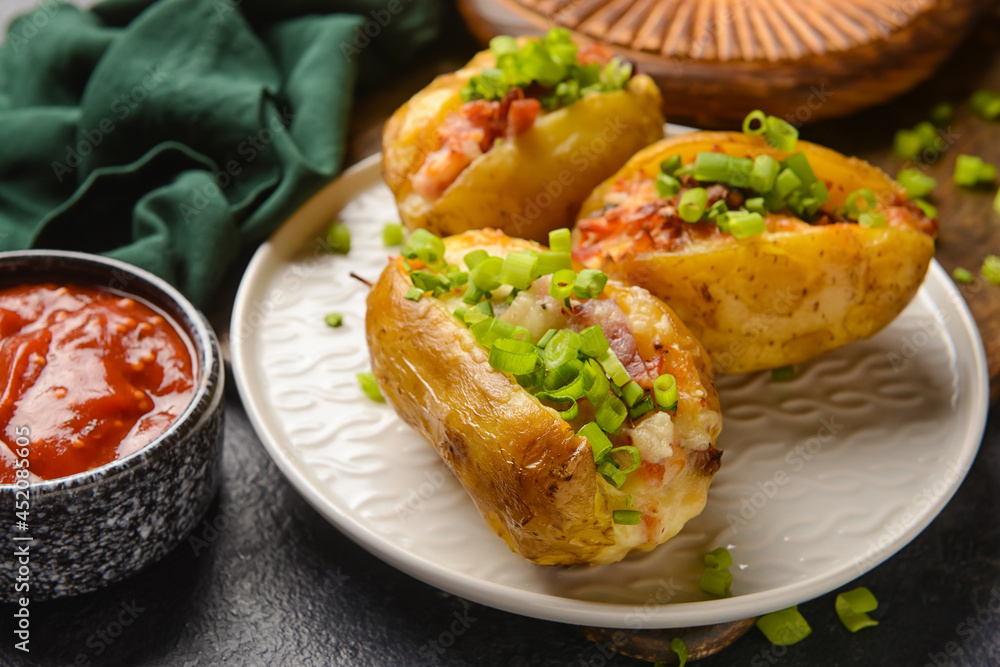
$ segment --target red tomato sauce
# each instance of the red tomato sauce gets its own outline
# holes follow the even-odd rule
[[[26,452],[32,480],[50,480],[90,470],[137,451],[163,433],[189,404],[195,391],[195,373],[191,343],[165,317],[138,300],[95,288],[73,285],[38,284],[0,290],[0,483],[14,483],[19,456]]]

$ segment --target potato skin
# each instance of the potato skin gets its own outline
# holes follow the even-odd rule
[[[890,227],[871,229],[855,224],[833,224],[796,232],[766,233],[742,240],[726,238],[714,245],[705,244],[673,252],[653,251],[626,255],[616,262],[607,257],[601,268],[611,275],[646,288],[671,306],[711,353],[717,373],[740,373],[799,363],[848,343],[876,334],[902,311],[919,289],[934,253],[934,239],[920,231]],[[768,146],[762,138],[727,132],[698,132],[661,141],[643,150],[593,192],[581,209],[580,219],[601,208],[605,192],[617,179],[630,177],[640,170],[655,175],[661,160],[678,153],[686,164],[700,152],[720,148],[728,154],[752,157],[765,153],[782,160],[788,155]],[[801,140],[795,150],[805,152],[818,178],[828,183],[832,207],[841,206],[849,193],[862,188],[871,189],[880,203],[905,196],[905,192],[880,170],[857,158],[851,158]]]
[[[438,148],[438,129],[446,117],[462,106],[460,91],[475,74],[496,62],[488,50],[476,55],[462,70],[440,76],[399,108],[387,122],[383,134],[383,176],[396,198],[402,220],[410,230],[424,228],[443,237],[471,229],[497,228],[513,236],[546,242],[549,230],[570,226],[582,202],[596,185],[626,162],[632,154],[663,136],[660,92],[648,75],[635,75],[622,91],[589,95],[570,106],[539,116],[533,128],[476,158],[436,201],[430,202],[412,192],[410,177],[419,170],[428,154]]]
[[[614,562],[630,551],[616,545],[616,528],[599,481],[590,445],[550,408],[546,407],[506,375],[488,366],[488,354],[440,300],[424,296],[418,303],[403,298],[411,283],[403,261],[396,257],[389,264],[369,294],[366,328],[373,372],[383,393],[403,419],[432,444],[466,489],[486,521],[514,552],[542,565]],[[681,398],[678,413],[691,419],[705,410],[718,412],[718,399],[707,353],[664,305],[643,292],[640,305],[637,289],[608,283],[624,308],[650,308],[668,318],[664,323],[676,333],[670,351],[685,372],[677,376]],[[690,457],[669,492],[678,509],[666,539],[703,508],[712,476],[718,468],[718,451],[713,449]],[[445,239],[449,254],[486,246],[493,254],[539,247],[488,229]],[[635,334],[640,353],[654,345],[648,335]]]

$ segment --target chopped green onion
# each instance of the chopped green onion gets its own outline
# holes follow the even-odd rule
[[[489,318],[471,326],[470,329],[480,344],[489,349],[496,340],[508,338],[512,338],[515,332],[515,328],[512,324],[496,318]]]
[[[878,625],[878,621],[870,618],[867,613],[875,610],[878,605],[877,600],[870,590],[864,587],[860,587],[838,595],[835,601],[835,609],[838,616],[846,628],[853,633],[861,629]]]
[[[625,484],[627,477],[612,461],[604,460],[597,465],[597,472],[601,474],[607,482],[617,489],[619,489]]]
[[[1000,257],[991,254],[986,257],[981,267],[980,271],[983,278],[994,285],[1000,286]]]
[[[728,212],[728,208],[725,199],[719,199],[708,208],[704,216],[707,220],[718,223]]]
[[[630,465],[626,468],[619,467],[624,474],[628,474],[638,469],[641,463],[639,450],[634,446],[624,446],[613,448],[608,454],[609,457],[613,457],[616,453],[621,452],[628,454],[630,458]]]
[[[326,315],[324,319],[326,325],[333,328],[337,328],[341,326],[343,322],[343,314],[333,312]]]
[[[384,403],[385,399],[379,388],[374,374],[370,372],[363,372],[356,375],[362,390],[369,399],[373,401]]]
[[[670,374],[661,374],[654,382],[654,394],[655,400],[660,408],[669,412],[676,412],[679,395],[675,377]]]
[[[818,180],[807,187],[812,200],[812,204],[808,205],[805,212],[810,216],[815,215],[821,206],[830,200],[830,194],[824,182]]]
[[[611,441],[600,427],[594,422],[590,422],[576,432],[578,435],[585,438],[590,444],[594,456],[595,462],[600,462],[613,447]]]
[[[699,187],[689,189],[682,193],[678,207],[678,212],[680,216],[685,222],[692,223],[698,222],[701,218],[707,206],[707,194],[706,189]]]
[[[774,192],[780,197],[784,199],[793,192],[797,190],[802,186],[802,181],[791,168],[784,168],[779,173],[775,183]]]
[[[804,153],[799,152],[789,156],[781,163],[784,168],[788,168],[792,170],[803,184],[803,186],[807,186],[817,181],[816,177],[807,158]]]
[[[618,431],[624,421],[627,414],[627,409],[624,403],[616,396],[609,394],[597,410],[595,414],[595,421],[604,431],[613,434]]]
[[[402,224],[396,223],[386,223],[383,228],[382,235],[383,244],[386,246],[391,246],[402,245],[404,241],[404,228]]]
[[[518,384],[530,390],[541,383],[545,375],[544,368],[540,367],[531,373],[523,375],[515,376]]]
[[[542,337],[539,341],[537,345],[541,348],[545,348],[548,343],[551,339],[556,334],[558,330],[554,329],[549,329]]]
[[[477,308],[463,308],[461,315],[457,315],[460,311],[456,310],[456,316],[459,316],[466,325],[470,327],[490,317],[492,315],[485,314]],[[480,302],[483,303],[490,303],[488,302]]]
[[[722,570],[728,569],[733,563],[732,557],[728,550],[723,547],[719,547],[704,556],[704,560],[707,567]]]
[[[636,510],[613,510],[612,514],[614,523],[622,525],[637,525],[641,523],[641,512]]]
[[[571,249],[571,231],[567,228],[561,228],[549,232],[549,250],[557,252],[569,252]]]
[[[429,291],[437,293],[439,289],[443,291],[450,287],[449,282],[446,277],[430,271],[422,270],[413,270],[410,274],[413,285],[425,291]]]
[[[595,358],[611,380],[616,386],[620,387],[626,384],[631,378],[619,359],[610,348]]]
[[[952,121],[954,114],[954,109],[952,105],[946,102],[942,102],[931,108],[928,115],[931,121],[935,126],[943,128],[949,125]]]
[[[672,175],[681,167],[682,163],[681,157],[678,155],[673,155],[660,162],[660,173],[673,176]]]
[[[539,360],[537,349],[532,343],[511,339],[501,339],[495,341],[490,350],[488,361],[493,368],[500,371],[517,375],[524,375],[534,372]]]
[[[790,365],[784,366],[772,369],[771,376],[772,381],[787,381],[793,379],[795,376],[795,371],[794,367]]]
[[[551,372],[557,368],[569,362],[577,359],[581,344],[579,334],[569,330],[563,329],[558,331],[548,342],[545,348],[545,365],[547,370]]]
[[[811,629],[802,615],[798,612],[797,607],[792,607],[774,612],[760,617],[756,622],[757,626],[771,643],[775,645],[788,646],[799,642],[811,633]]]
[[[583,397],[585,393],[583,375],[577,370],[575,377],[565,385],[539,392],[536,395],[537,398],[550,400],[560,402],[564,402],[572,400],[577,400]],[[549,380],[554,374],[550,373],[543,381],[543,390],[549,382]],[[576,369],[580,368],[579,362],[576,360],[566,366],[572,366]]]
[[[556,272],[552,278],[549,287],[549,294],[554,298],[558,300],[563,300],[569,297],[573,293],[577,275],[572,269],[563,269]]]
[[[474,306],[472,310],[477,311],[487,316],[492,317],[494,316],[494,312],[492,303],[488,301],[482,301]]]
[[[347,227],[342,222],[336,221],[328,228],[326,239],[327,244],[331,252],[339,254],[346,254],[350,251],[351,243],[351,234]]]
[[[577,401],[573,400],[570,407],[565,410],[558,412],[560,418],[566,421],[570,421],[574,419],[578,416],[579,412],[579,407]]]
[[[936,207],[921,199],[916,199],[912,202],[917,205],[925,215],[931,218],[937,218],[938,212]]]
[[[997,173],[994,165],[984,162],[980,157],[962,154],[957,157],[953,179],[955,184],[966,187],[974,187],[979,184],[993,182],[996,178]]]
[[[924,121],[919,123],[915,126],[914,131],[920,139],[923,148],[934,148],[938,138],[937,130],[933,124],[927,121]]]
[[[499,35],[492,38],[489,43],[490,51],[498,58],[503,55],[516,52],[518,49],[517,41],[515,37],[504,35]]]
[[[893,143],[893,150],[896,156],[902,160],[910,160],[916,157],[924,147],[921,138],[915,131],[907,129],[903,129],[895,132]]]
[[[590,380],[591,384],[586,389],[585,395],[588,400],[593,406],[598,407],[605,401],[609,394],[611,384],[604,371],[597,362],[591,359],[587,361],[586,367],[586,375]]]
[[[459,266],[454,265],[448,265],[446,268],[446,276],[450,284],[456,287],[464,285],[468,282],[468,273],[461,271]]]
[[[694,166],[693,176],[696,180],[704,182],[716,182],[723,183],[727,182],[732,158],[728,155],[724,153],[714,152],[701,152],[697,154]]]
[[[702,574],[699,584],[700,589],[704,592],[721,598],[729,596],[733,577],[729,570],[710,568],[705,569]]]
[[[653,398],[649,396],[646,396],[629,409],[629,417],[634,422],[646,414],[654,410],[655,408],[655,404]]]
[[[765,193],[771,191],[774,187],[776,180],[781,168],[780,163],[775,159],[768,155],[759,155],[754,161],[750,179],[750,187],[758,193]]]
[[[1000,216],[1000,190],[996,193],[993,203],[993,210]]]
[[[671,175],[660,173],[656,175],[655,183],[658,197],[663,198],[670,197],[677,194],[681,188],[681,184],[678,179]]]
[[[583,395],[583,389],[587,384],[582,372],[584,365],[579,359],[574,358],[551,369],[547,369],[547,374],[543,382],[543,389],[547,391],[554,391],[568,387],[573,384],[579,377],[581,390],[580,388],[579,394],[574,386],[569,393],[574,394],[572,398],[578,398]],[[560,395],[566,394],[568,392],[562,392]]]
[[[489,257],[477,263],[471,270],[469,278],[472,284],[480,289],[488,292],[496,289],[501,286],[501,274],[504,262],[500,257]]]
[[[573,294],[579,299],[589,299],[599,297],[607,283],[609,277],[604,272],[593,269],[584,269],[578,274],[573,287]]]
[[[476,249],[466,254],[463,261],[471,272],[476,266],[481,262],[489,257],[488,252],[483,249]]]
[[[533,277],[533,273],[537,264],[537,255],[531,251],[508,253],[503,261],[500,276],[501,283],[509,285],[519,290],[524,290],[530,287]]]
[[[671,638],[670,647],[678,656],[678,667],[685,667],[688,659],[688,650],[684,641],[678,637]]]
[[[862,212],[858,218],[858,224],[863,227],[870,228],[880,228],[886,226],[886,220],[884,214],[878,213]]]
[[[635,381],[631,381],[622,387],[622,397],[629,408],[634,407],[645,395],[645,391]]]
[[[970,108],[975,115],[986,120],[993,120],[1000,116],[1000,93],[990,90],[981,89],[974,92],[969,100],[969,104]]]
[[[766,130],[766,125],[767,115],[761,110],[754,110],[749,113],[743,121],[742,130],[744,134],[753,135],[764,134]]]
[[[845,201],[847,216],[857,219],[861,213],[873,211],[876,206],[876,200],[872,191],[868,189],[859,189],[849,194]],[[861,209],[858,205],[858,199],[863,199],[865,203],[865,207]]]
[[[429,266],[437,266],[444,263],[445,248],[442,239],[424,229],[416,229],[407,239],[401,252],[404,257],[411,260],[419,259]]]
[[[588,357],[597,357],[609,349],[609,344],[600,325],[594,325],[583,329],[580,333],[580,351]]]
[[[952,276],[956,282],[964,284],[971,284],[974,280],[974,275],[966,269],[961,267],[958,267],[953,270]]]
[[[728,230],[735,238],[742,239],[766,232],[766,224],[763,218],[759,213],[743,212],[730,212],[727,217]]]
[[[748,198],[744,203],[744,205],[748,211],[765,215],[768,211],[765,201],[763,197]]]
[[[734,157],[730,157],[729,167],[729,171],[725,182],[732,187],[742,188],[746,188],[750,186],[751,178],[754,162],[748,158]]]
[[[791,152],[795,147],[798,139],[799,133],[797,129],[785,120],[772,116],[767,116],[765,123],[764,137],[768,144],[777,149],[786,152]]]
[[[421,289],[417,287],[410,287],[405,294],[404,298],[411,301],[419,301],[425,290]]]
[[[472,284],[467,287],[463,299],[463,303],[470,305],[477,305],[485,295],[485,291]]]
[[[571,257],[570,252],[558,251],[544,251],[538,254],[538,262],[536,266],[535,275],[540,276],[552,274],[560,270],[566,270],[571,268]]]

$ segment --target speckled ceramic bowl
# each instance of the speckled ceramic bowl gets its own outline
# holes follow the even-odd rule
[[[195,396],[184,412],[154,441],[129,455],[89,471],[67,477],[31,484],[27,532],[15,526],[15,485],[0,485],[0,527],[5,540],[0,567],[0,601],[10,601],[23,597],[35,601],[87,592],[128,576],[169,552],[197,525],[215,493],[219,475],[224,412],[222,360],[218,342],[207,320],[176,290],[154,275],[122,262],[89,254],[52,251],[0,252],[0,286],[60,281],[102,287],[144,300],[168,314],[193,343],[197,367]],[[28,575],[14,553],[28,545]],[[26,580],[30,585],[26,592],[15,587]]]

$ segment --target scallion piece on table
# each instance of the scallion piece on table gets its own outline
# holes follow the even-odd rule
[[[908,129],[902,129],[895,132],[893,143],[893,151],[898,158],[902,160],[910,160],[916,157],[924,147],[920,137],[915,131]]]
[[[923,121],[914,126],[914,131],[919,139],[923,148],[934,149],[938,139],[938,135],[937,128],[931,122]]]
[[[659,173],[656,177],[655,183],[658,197],[665,198],[675,195],[680,191],[681,185],[676,177],[663,173]]]
[[[599,463],[612,448],[612,444],[610,440],[604,432],[596,422],[590,422],[577,431],[577,434],[585,438],[590,444],[595,461]]]
[[[580,351],[587,356],[595,358],[604,352],[609,349],[609,344],[600,325],[594,325],[584,329],[579,333],[580,339]]]
[[[733,578],[732,574],[727,570],[708,567],[703,572],[699,584],[700,589],[704,592],[721,598],[729,596]]]
[[[929,119],[937,127],[942,128],[950,125],[954,116],[954,107],[949,103],[945,102],[941,102],[932,107],[928,114]]]
[[[753,110],[745,118],[743,122],[742,129],[743,133],[750,135],[764,134],[766,130],[766,125],[767,115],[761,110]]]
[[[382,238],[384,246],[393,246],[402,245],[404,241],[404,228],[402,224],[396,223],[385,223],[382,232]]]
[[[897,182],[906,190],[907,194],[911,199],[924,197],[931,193],[937,185],[937,180],[925,174],[918,169],[911,168],[907,168],[899,171],[896,178]]]
[[[627,408],[623,402],[616,396],[611,393],[597,409],[595,416],[595,422],[605,431],[612,434],[616,433],[619,429],[624,421],[627,414]]]
[[[838,595],[835,601],[835,609],[838,616],[845,627],[853,633],[861,629],[878,625],[878,621],[870,618],[867,613],[873,611],[879,606],[877,600],[870,590],[865,587],[860,587]]]
[[[549,287],[549,294],[554,298],[561,301],[567,298],[572,294],[577,275],[572,269],[562,269],[553,274]]]
[[[613,510],[612,515],[614,523],[622,525],[637,525],[641,523],[641,512],[636,510]]]
[[[378,386],[377,382],[373,373],[369,372],[363,372],[356,375],[362,390],[369,399],[378,402],[384,403],[385,399],[382,394]]]
[[[750,187],[758,193],[765,193],[770,191],[774,188],[775,182],[782,166],[776,159],[768,155],[761,155],[756,157],[754,161],[750,179]]]
[[[799,135],[798,129],[785,120],[772,116],[768,116],[765,121],[765,126],[764,137],[768,144],[777,149],[786,152],[791,152],[795,148]]]
[[[760,234],[766,231],[766,224],[762,216],[758,213],[737,211],[735,212],[730,212],[727,217],[728,231],[735,237],[741,239]]]
[[[351,243],[351,234],[347,227],[342,222],[334,221],[327,230],[326,242],[331,252],[339,254],[346,254],[350,251]]]
[[[799,642],[811,633],[811,628],[796,607],[792,607],[778,611],[762,616],[756,621],[756,625],[770,642],[775,645],[788,646]]]
[[[788,365],[772,369],[771,374],[771,379],[778,382],[787,381],[793,379],[795,376],[795,371],[794,366]]]
[[[705,189],[700,187],[696,187],[685,191],[682,193],[678,207],[678,212],[683,221],[690,223],[695,223],[700,220],[707,207],[707,193]]]
[[[955,281],[962,284],[971,284],[974,280],[974,275],[966,269],[961,267],[958,267],[953,270],[952,275]]]
[[[962,154],[957,157],[953,177],[955,184],[965,187],[974,187],[979,184],[993,181],[996,177],[996,169],[994,165],[985,162],[977,156]]]
[[[1000,114],[1000,93],[992,90],[981,89],[975,91],[969,99],[969,106],[973,113],[979,117],[988,120],[995,120]]]
[[[539,361],[537,349],[532,343],[513,339],[502,339],[494,342],[490,350],[488,361],[491,366],[500,371],[518,375],[526,375],[534,371]]]
[[[607,283],[609,277],[604,272],[593,269],[583,269],[577,276],[573,289],[573,294],[579,299],[589,299],[599,297]]]
[[[654,397],[657,404],[660,408],[669,412],[676,412],[678,400],[678,390],[675,377],[670,374],[661,374],[654,382]]]
[[[982,277],[992,284],[1000,287],[1000,256],[990,254],[986,257],[982,265],[980,270]]]
[[[567,228],[561,228],[549,232],[549,250],[559,252],[570,252],[571,248],[571,231]]]
[[[676,637],[671,639],[670,645],[672,650],[678,655],[678,667],[685,667],[688,659],[688,650],[684,641],[678,637]]]

